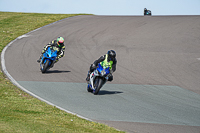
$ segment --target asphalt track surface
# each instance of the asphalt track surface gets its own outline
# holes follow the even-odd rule
[[[200,133],[200,16],[89,16],[85,15],[66,19],[41,28],[20,37],[10,43],[2,53],[1,58],[4,73],[16,84],[29,93],[44,101],[89,120],[100,122],[124,131],[142,133]],[[106,53],[110,49],[116,50],[118,63],[116,72],[114,74],[114,79],[111,83],[107,83],[100,91],[99,95],[94,95],[86,91],[86,86],[85,78],[90,65],[95,60]],[[35,61],[39,58],[42,48],[53,39],[59,36],[64,36],[66,48],[65,56],[51,69],[45,74],[40,73],[39,64]]]

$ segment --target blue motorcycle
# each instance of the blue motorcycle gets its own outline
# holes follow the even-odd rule
[[[43,53],[40,63],[40,69],[42,73],[44,73],[51,68],[56,60],[57,54],[57,50],[55,50],[51,47],[48,47],[48,48],[45,53]]]
[[[87,90],[88,92],[92,92],[95,95],[97,95],[99,92],[102,86],[106,83],[108,79],[111,74],[110,73],[109,67],[106,68],[106,67],[101,66],[100,62],[97,67],[90,75],[90,79],[88,83]]]

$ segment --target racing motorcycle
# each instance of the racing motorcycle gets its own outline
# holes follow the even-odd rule
[[[95,95],[97,95],[99,92],[101,88],[107,81],[109,77],[110,76],[111,76],[110,70],[109,70],[110,68],[109,67],[105,68],[99,63],[97,67],[90,75],[90,79],[88,83],[87,90],[88,92],[92,92]]]
[[[57,54],[57,50],[54,50],[51,46],[51,49],[49,46],[48,49],[44,52],[46,53],[43,53],[40,63],[40,69],[42,73],[44,73],[51,68],[56,60]]]

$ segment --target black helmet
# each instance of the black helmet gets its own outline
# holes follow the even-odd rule
[[[107,52],[108,56],[108,60],[110,61],[114,61],[114,60],[116,56],[116,52],[114,50],[110,50]]]

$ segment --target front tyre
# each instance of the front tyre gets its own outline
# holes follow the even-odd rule
[[[94,83],[95,91],[92,93],[95,95],[97,95],[99,92],[103,84],[103,79],[99,78],[96,78]]]
[[[42,63],[41,72],[44,73],[45,73],[47,69],[49,64],[49,60],[45,60],[47,61],[43,64]]]

